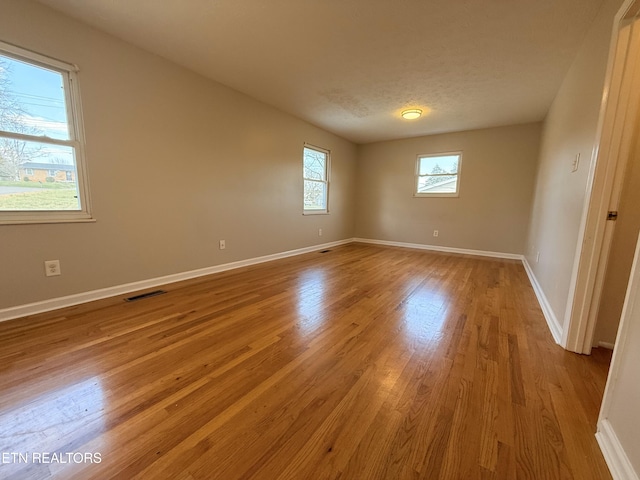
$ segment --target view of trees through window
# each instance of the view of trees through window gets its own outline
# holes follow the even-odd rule
[[[321,150],[305,146],[303,153],[303,170],[304,192],[304,210],[309,211],[327,211],[327,199],[328,183],[327,179],[328,163],[328,152]]]
[[[13,211],[80,210],[77,180],[78,175],[75,160],[75,150],[69,125],[63,73],[0,54],[0,211]]]
[[[445,155],[427,155],[418,157],[417,174],[416,193],[421,194],[449,194],[456,193],[458,188],[458,180],[460,160],[460,154],[449,154]]]

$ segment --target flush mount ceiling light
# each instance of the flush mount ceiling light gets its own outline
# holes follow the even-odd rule
[[[404,119],[411,120],[419,118],[422,114],[422,110],[420,109],[408,109],[401,112],[401,115]]]

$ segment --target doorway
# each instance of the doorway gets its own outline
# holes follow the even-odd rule
[[[628,160],[637,158],[640,104],[640,0],[626,0],[617,15],[599,123],[596,160],[590,169],[590,193],[587,197],[586,213],[581,230],[581,246],[571,288],[572,294],[567,313],[569,322],[563,333],[562,344],[567,350],[590,355],[594,342],[613,347],[614,337],[609,333],[616,330],[621,312],[615,313],[617,309],[621,311],[640,221],[636,221],[633,203],[636,193],[640,191],[631,173],[639,175],[640,166],[632,169],[638,162]],[[618,222],[613,211],[626,216]],[[606,339],[597,339],[601,335],[607,335]],[[611,290],[618,293],[611,297]],[[635,238],[631,238],[635,229]]]
[[[617,211],[617,216],[605,270],[601,298],[598,308],[594,335],[592,343],[593,347],[601,347],[613,349],[619,325],[628,284],[637,241],[640,229],[640,136],[636,127],[636,142],[627,161],[621,159],[625,165]]]

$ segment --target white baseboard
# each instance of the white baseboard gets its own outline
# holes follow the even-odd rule
[[[535,275],[526,258],[523,255],[522,261],[529,279],[537,298],[550,331],[556,343],[560,345],[562,337],[562,328],[551,307]]]
[[[433,245],[400,242],[358,238],[354,238],[353,241],[356,242],[380,245],[401,247],[450,253],[463,254],[488,257],[508,259],[522,260],[523,256],[519,254],[506,253],[487,251],[466,249]]]
[[[353,238],[339,241],[326,243],[254,258],[204,268],[121,285],[71,295],[8,308],[0,310],[0,322],[13,319],[45,312],[124,294],[212,274],[303,254],[325,249],[353,242]]]
[[[597,345],[599,347],[611,350],[613,350],[615,345],[614,343],[599,341]]]
[[[598,423],[598,430],[596,434],[596,438],[614,480],[640,480],[623,448],[618,439],[613,428],[608,420],[604,419]]]

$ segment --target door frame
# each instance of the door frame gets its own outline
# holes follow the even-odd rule
[[[565,314],[568,320],[562,336],[561,345],[566,349],[578,353],[591,354],[599,307],[615,223],[607,220],[608,211],[617,210],[624,173],[637,125],[637,119],[640,108],[640,88],[632,88],[640,83],[640,22],[636,21],[640,14],[640,0],[625,0],[615,18],[595,143],[588,178],[586,195],[569,293],[569,300]]]

